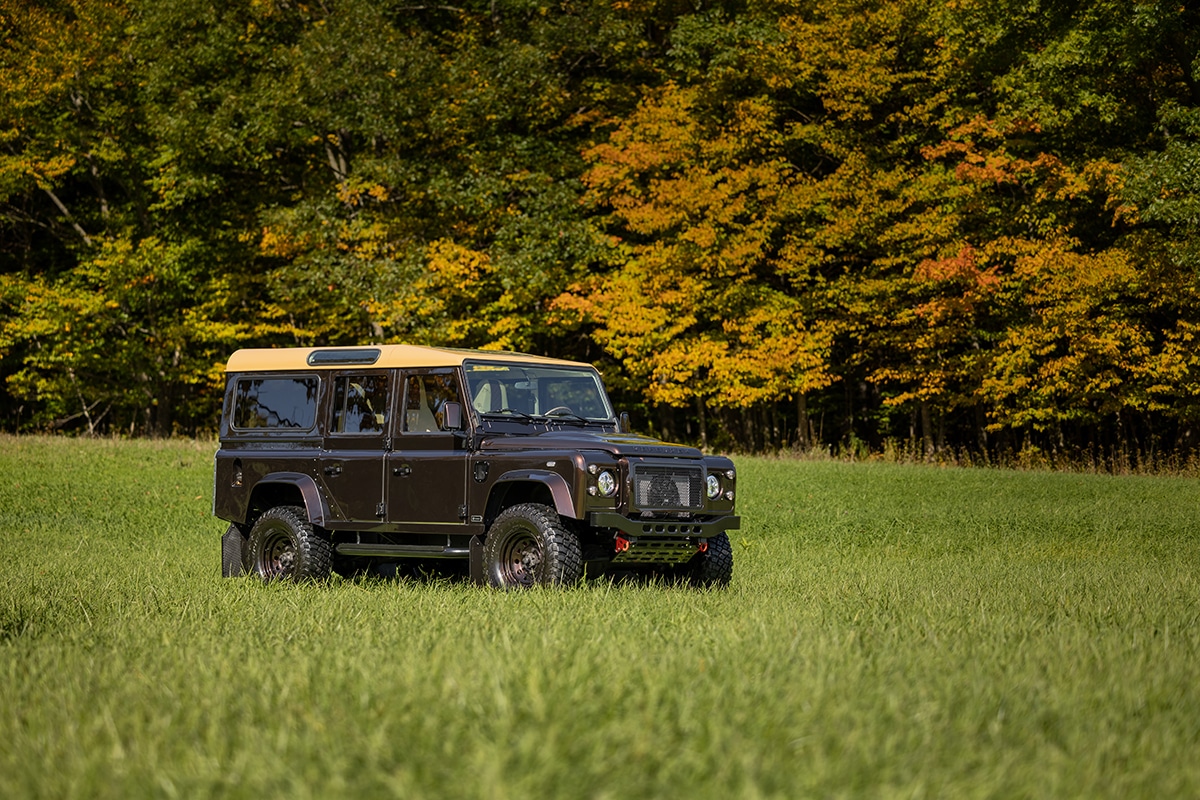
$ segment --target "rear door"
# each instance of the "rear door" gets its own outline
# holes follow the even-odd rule
[[[319,472],[330,500],[331,513],[338,521],[379,523],[384,517],[386,452],[388,448],[389,417],[393,393],[392,376],[384,370],[342,371],[333,374],[325,437],[319,465]]]
[[[407,372],[404,377],[392,453],[388,455],[387,521],[391,523],[413,523],[422,527],[457,526],[466,522],[467,451],[462,433],[446,429],[443,411],[446,402],[460,402],[463,396],[456,371],[450,368]]]

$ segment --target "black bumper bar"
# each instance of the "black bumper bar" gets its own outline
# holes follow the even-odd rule
[[[680,536],[706,538],[712,537],[729,530],[740,528],[740,517],[736,515],[729,515],[705,521],[687,520],[643,519],[631,519],[614,512],[591,512],[588,516],[588,522],[593,527],[614,529],[631,536]]]

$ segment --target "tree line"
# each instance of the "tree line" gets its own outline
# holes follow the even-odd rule
[[[212,430],[219,409],[223,359],[236,347],[404,342],[520,350],[594,362],[641,427],[720,447],[883,447],[889,442],[977,451],[1182,452],[1195,448],[1200,417],[1200,280],[1200,11],[1178,0],[796,0],[701,3],[678,0],[495,0],[438,4],[392,0],[0,0],[0,405],[7,430],[62,429],[160,435]]]

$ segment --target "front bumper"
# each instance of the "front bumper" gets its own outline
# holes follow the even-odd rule
[[[640,519],[631,519],[615,512],[591,512],[588,516],[588,522],[592,527],[613,529],[633,537],[650,536],[671,536],[709,538],[731,530],[740,528],[740,517],[736,515],[728,515],[705,521],[688,520]]]

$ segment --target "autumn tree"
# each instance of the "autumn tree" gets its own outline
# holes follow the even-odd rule
[[[56,425],[79,419],[91,430],[116,424],[156,432],[171,432],[179,409],[190,422],[212,404],[193,400],[195,390],[208,390],[213,376],[213,352],[232,341],[204,297],[211,266],[198,239],[178,236],[160,210],[151,164],[154,158],[129,47],[132,13],[127,3],[80,0],[40,5],[5,3],[1,23],[5,29],[0,82],[0,200],[4,230],[0,335],[10,412],[34,422]]]
[[[1200,398],[1193,344],[1200,327],[1197,311],[1198,12],[1180,3],[863,0],[763,0],[710,4],[508,0],[441,5],[356,1],[57,0],[39,4],[0,0],[0,405],[13,426],[168,433],[210,426],[219,397],[220,365],[234,346],[406,341],[545,352],[599,362],[622,405],[638,411],[640,425],[723,446],[882,446],[901,440],[929,455],[942,447],[1118,451],[1194,445]]]

